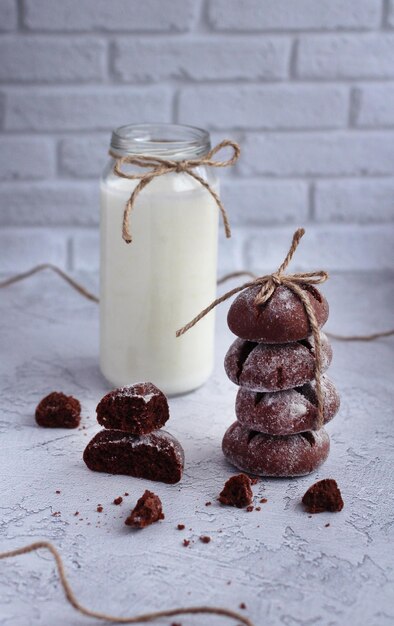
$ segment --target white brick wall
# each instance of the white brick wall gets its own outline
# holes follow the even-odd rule
[[[24,269],[38,262],[51,261],[70,269],[96,269],[98,264],[98,178],[104,166],[111,128],[122,124],[143,121],[179,122],[200,125],[212,131],[213,142],[229,136],[241,142],[242,158],[234,170],[222,172],[224,200],[233,226],[233,240],[221,240],[221,272],[248,266],[258,271],[270,269],[280,261],[295,225],[306,225],[309,236],[300,250],[299,267],[322,267],[339,270],[390,267],[393,261],[394,181],[394,0],[132,0],[0,0],[0,272]]]

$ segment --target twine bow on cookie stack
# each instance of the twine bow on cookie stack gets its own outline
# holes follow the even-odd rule
[[[254,301],[256,306],[262,305],[269,300],[279,285],[283,285],[295,293],[303,303],[309,322],[314,342],[315,364],[315,376],[317,403],[317,420],[319,429],[323,424],[324,420],[323,412],[324,408],[324,397],[321,384],[322,368],[322,361],[320,331],[314,310],[302,285],[314,285],[324,283],[328,278],[328,272],[318,271],[306,273],[286,274],[284,273],[294,254],[305,231],[302,227],[294,233],[290,248],[283,262],[275,273],[259,277],[229,291],[214,301],[187,324],[176,332],[176,336],[180,337],[197,323],[215,307],[232,296],[246,289],[261,284],[261,288]]]
[[[129,223],[130,214],[134,206],[137,196],[155,178],[170,173],[186,173],[200,183],[213,197],[221,213],[227,238],[231,237],[231,232],[227,213],[218,195],[205,179],[195,172],[195,168],[203,165],[213,167],[228,167],[236,163],[240,154],[240,148],[238,144],[230,140],[224,140],[213,148],[205,155],[200,158],[176,161],[148,155],[131,155],[119,157],[116,153],[110,151],[110,155],[116,160],[113,169],[114,175],[130,180],[139,180],[125,206],[122,227],[122,238],[127,243],[131,243],[132,239]],[[222,161],[212,158],[226,147],[232,148],[233,154],[229,159]],[[126,173],[121,169],[124,164],[149,169],[142,173]]]

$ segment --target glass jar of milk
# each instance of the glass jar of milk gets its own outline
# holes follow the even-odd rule
[[[216,290],[218,223],[218,207],[213,197],[199,182],[184,172],[172,172],[156,177],[137,196],[130,218],[133,243],[127,244],[122,238],[122,223],[125,206],[138,181],[118,177],[113,170],[115,162],[113,157],[106,166],[101,182],[101,276],[100,299],[100,366],[105,377],[114,386],[128,385],[141,381],[151,381],[169,395],[191,391],[204,383],[212,372],[214,351],[214,312],[210,313],[183,336],[176,338],[175,331],[188,322],[214,299]],[[112,133],[111,152],[118,157],[130,155],[148,155],[177,161],[200,158],[211,150],[209,132],[193,127],[167,124],[145,125],[122,126]],[[213,168],[198,166],[194,171],[218,193],[218,182]],[[141,173],[141,168],[133,168],[132,173]]]

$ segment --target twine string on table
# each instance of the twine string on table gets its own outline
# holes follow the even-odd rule
[[[122,624],[131,624],[152,622],[160,618],[189,614],[205,614],[216,615],[230,618],[237,621],[245,626],[254,626],[252,622],[246,617],[234,611],[220,607],[197,606],[193,607],[182,607],[160,611],[156,611],[138,615],[126,617],[115,616],[86,608],[77,599],[67,579],[63,562],[59,553],[52,543],[45,541],[39,541],[14,550],[0,553],[0,559],[12,558],[42,549],[46,549],[51,553],[55,560],[58,573],[67,601],[72,605],[75,610],[84,615],[98,620]]]
[[[146,186],[156,178],[169,173],[185,173],[193,178],[209,192],[215,201],[221,213],[227,239],[232,235],[227,214],[219,196],[206,180],[195,172],[195,168],[202,165],[219,168],[232,166],[238,160],[240,153],[240,147],[236,142],[229,140],[223,140],[213,148],[205,155],[197,159],[190,159],[177,161],[149,155],[132,155],[120,156],[112,151],[108,152],[115,160],[113,168],[114,174],[121,178],[139,181],[130,196],[125,206],[122,225],[122,238],[127,243],[131,243],[132,239],[129,223],[130,219],[130,214],[134,206],[137,197]],[[232,148],[232,156],[226,160],[222,161],[213,158],[224,148]],[[126,164],[148,169],[140,173],[125,173],[121,167]]]
[[[85,287],[75,280],[65,272],[55,265],[48,263],[44,263],[33,267],[29,270],[10,277],[0,282],[0,288],[4,288],[30,277],[44,270],[48,269],[54,272],[64,280],[81,295],[91,301],[98,303],[100,298],[88,291]]]
[[[0,282],[0,289],[10,286],[34,275],[44,270],[48,269],[54,272],[64,280],[81,295],[91,301],[99,304],[99,297],[92,293],[84,286],[58,267],[49,263],[45,263],[36,266],[25,272],[20,273],[10,277]],[[326,332],[326,335],[338,341],[373,341],[380,338],[388,337],[394,335],[394,329],[362,335],[343,335]],[[242,270],[235,272],[229,273],[218,279],[217,284],[219,285],[231,279],[245,275],[255,278],[257,278],[256,274],[247,270]],[[255,284],[253,281],[244,285],[244,287]],[[238,286],[231,295],[233,295],[239,292]],[[227,299],[227,293],[226,296],[223,301]]]
[[[328,276],[327,272],[321,271],[306,273],[288,274],[284,273],[294,254],[305,231],[303,228],[298,228],[294,234],[290,248],[283,262],[275,273],[256,278],[227,292],[213,302],[192,320],[176,332],[176,336],[179,337],[189,330],[214,308],[219,304],[234,295],[246,289],[258,285],[262,286],[255,298],[255,305],[260,306],[266,303],[271,297],[279,285],[285,286],[296,294],[301,301],[307,315],[314,342],[316,395],[317,399],[317,429],[323,425],[324,419],[324,396],[321,385],[322,365],[320,330],[314,311],[309,299],[301,285],[311,285],[323,283],[327,280]]]

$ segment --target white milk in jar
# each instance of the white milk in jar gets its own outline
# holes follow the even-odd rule
[[[125,205],[138,181],[121,178],[113,173],[114,158],[110,160],[101,182],[101,276],[100,299],[100,362],[102,373],[113,386],[124,386],[140,381],[151,381],[168,394],[177,394],[195,389],[206,381],[212,371],[214,344],[214,312],[210,313],[183,336],[176,338],[175,331],[188,322],[215,298],[216,287],[218,223],[218,207],[213,197],[201,184],[186,173],[168,173],[153,179],[138,195],[129,219],[133,243],[127,244],[122,238],[122,223]],[[116,156],[145,154],[175,160],[200,158],[210,150],[210,140],[207,132],[190,127],[160,124],[121,127],[112,134],[111,149]],[[195,170],[217,192],[218,186],[214,169],[199,165]],[[124,164],[121,171],[130,171]],[[131,170],[142,173],[140,168]]]

